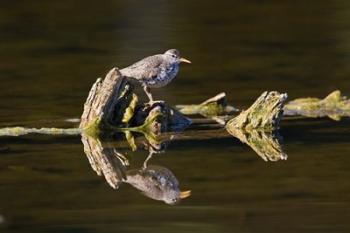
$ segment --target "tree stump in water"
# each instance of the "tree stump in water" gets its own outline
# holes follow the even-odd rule
[[[121,92],[125,87],[126,80],[121,74],[117,68],[114,68],[110,71],[109,71],[104,80],[98,78],[92,87],[90,91],[87,99],[84,105],[84,110],[81,119],[80,128],[86,128],[97,122],[108,122],[112,123],[114,119],[113,119],[115,107],[117,104]]]
[[[152,105],[139,103],[137,95],[133,91],[133,87],[116,67],[109,71],[104,80],[100,78],[95,82],[90,91],[87,99],[84,105],[84,110],[81,119],[80,128],[91,134],[95,134],[101,130],[107,131],[109,130],[124,129],[139,130],[144,132],[145,129],[157,134],[164,131],[173,130],[180,131],[190,125],[191,120],[161,101],[154,102]]]

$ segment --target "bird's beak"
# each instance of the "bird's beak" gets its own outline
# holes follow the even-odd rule
[[[180,198],[183,199],[189,197],[191,194],[191,190],[186,190],[188,191],[181,191],[180,194]]]
[[[191,61],[188,60],[184,58],[180,58],[180,62],[188,63],[191,64]]]

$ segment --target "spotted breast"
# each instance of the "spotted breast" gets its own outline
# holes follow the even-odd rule
[[[154,88],[159,88],[165,86],[173,80],[176,76],[179,70],[179,66],[178,64],[174,64],[166,67],[161,67],[160,72],[154,78],[147,80],[145,80],[145,84],[149,87]]]

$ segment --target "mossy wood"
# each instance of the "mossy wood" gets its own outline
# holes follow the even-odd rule
[[[284,107],[284,115],[289,116],[301,115],[302,116],[314,118],[321,117],[328,117],[334,120],[339,120],[343,117],[350,117],[350,100],[341,94],[340,90],[336,90],[323,99],[315,98],[302,98],[296,99],[287,103]]]
[[[229,115],[233,114],[239,110],[235,108],[229,105],[228,106],[226,93],[222,92],[211,98],[205,101],[200,104],[194,105],[196,104],[188,105],[176,105],[176,108],[182,113],[186,115],[194,115],[198,114],[208,118],[218,116],[225,115]]]
[[[39,134],[58,135],[78,135],[80,134],[82,130],[78,128],[68,128],[64,129],[60,128],[36,128],[16,127],[7,127],[5,128],[1,128],[0,131],[0,136],[19,136],[29,134]]]
[[[283,107],[288,94],[281,94],[277,92],[273,91],[271,92],[265,92],[255,101],[251,107],[246,110],[241,112],[238,116],[230,120],[226,125],[229,132],[231,128],[241,129],[261,129],[267,131],[275,130],[279,128],[279,123],[283,114]]]
[[[81,119],[80,127],[90,135],[99,135],[105,131],[123,131],[128,130],[132,131],[149,132],[155,134],[171,130],[183,130],[191,123],[190,119],[184,116],[177,111],[161,101],[155,102],[152,105],[140,103],[137,96],[133,91],[133,87],[117,68],[113,68],[106,76],[104,80],[99,78],[92,87],[90,91],[87,99],[84,105],[84,110]]]

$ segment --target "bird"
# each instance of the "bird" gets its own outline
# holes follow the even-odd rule
[[[131,65],[120,70],[121,74],[125,77],[136,80],[140,83],[149,99],[150,103],[154,103],[153,98],[150,88],[158,88],[166,86],[169,83],[175,78],[179,70],[179,66],[181,62],[188,63],[192,62],[180,56],[180,52],[176,49],[168,49],[165,53],[161,54],[157,54],[152,56],[147,57]]]

